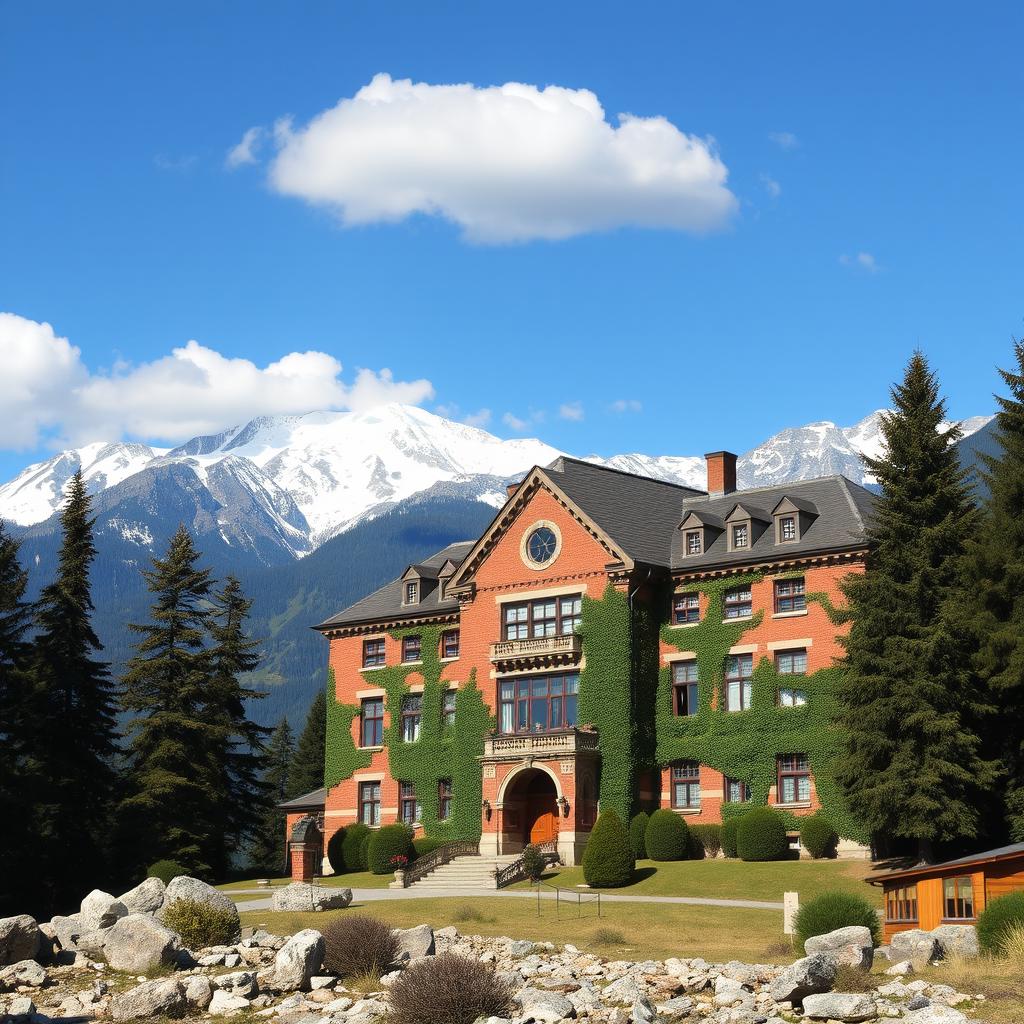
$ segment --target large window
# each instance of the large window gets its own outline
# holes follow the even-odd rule
[[[382,666],[385,664],[385,641],[382,639],[368,639],[363,641],[363,668]]]
[[[512,640],[567,635],[576,631],[580,623],[581,609],[581,595],[569,596],[505,605],[503,611],[504,640]]]
[[[373,747],[382,746],[383,739],[384,703],[382,698],[370,698],[362,701],[361,714],[361,746],[366,747]]]
[[[691,624],[700,622],[699,593],[675,594],[673,598],[672,618],[673,624]]]
[[[794,578],[792,579],[776,580],[774,584],[775,608],[775,613],[788,613],[806,610],[805,583],[803,578]]]
[[[975,919],[972,877],[968,876],[943,879],[944,905],[944,919]]]
[[[420,662],[421,658],[421,640],[419,635],[407,636],[402,639],[402,663]]]
[[[407,694],[402,698],[401,713],[401,729],[403,742],[416,742],[420,737],[422,714],[422,694]]]
[[[724,781],[724,798],[726,802],[737,803],[749,802],[750,798],[750,789],[748,784],[742,780],[726,777]]]
[[[452,799],[452,781],[447,779],[441,779],[438,784],[438,820],[446,820],[451,817]]]
[[[699,809],[701,805],[700,782],[700,767],[697,761],[683,761],[672,764],[671,769],[671,787],[672,807],[680,809]]]
[[[673,663],[672,669],[673,681],[673,704],[675,716],[691,716],[697,714],[699,704],[698,681],[698,665],[696,660]]]
[[[366,825],[375,827],[380,825],[381,805],[381,782],[360,782],[359,787],[359,820]]]
[[[418,824],[422,817],[421,803],[417,800],[414,783],[399,781],[399,813],[401,821],[411,826]]]
[[[752,705],[752,689],[753,657],[750,653],[727,657],[725,668],[726,696],[726,710],[732,712],[750,709]]]
[[[807,663],[807,652],[803,649],[788,651],[781,651],[776,653],[776,669],[780,675],[789,676],[802,676],[806,673]],[[779,705],[785,707],[800,706],[807,703],[807,694],[805,689],[791,685],[779,687]]]
[[[810,783],[810,773],[807,754],[785,754],[778,757],[778,800],[779,804],[807,803],[811,800]]]
[[[454,727],[456,714],[456,690],[449,688],[443,691],[442,696],[442,708],[441,712],[443,728],[449,728]]]
[[[499,682],[500,730],[504,734],[552,731],[576,725],[579,672],[569,672],[563,674],[536,676]]]
[[[442,633],[441,648],[441,657],[445,659],[452,659],[459,657],[460,630],[449,630]]]
[[[890,922],[918,922],[917,886],[916,884],[886,891],[886,920]]]
[[[752,595],[749,587],[742,587],[724,591],[724,618],[729,619],[748,617],[752,615]]]

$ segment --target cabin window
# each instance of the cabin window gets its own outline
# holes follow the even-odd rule
[[[726,590],[724,597],[724,619],[746,618],[752,616],[752,595],[749,587]]]
[[[402,742],[416,742],[420,737],[422,714],[422,694],[409,694],[402,698],[401,712]]]
[[[685,717],[697,714],[699,705],[698,682],[698,663],[694,660],[674,663],[672,667],[674,699],[674,712],[676,716]]]
[[[886,891],[886,920],[890,922],[918,922],[917,888],[916,884]]]
[[[778,757],[778,802],[782,804],[807,803],[811,800],[809,762],[806,754],[786,754]]]
[[[975,919],[972,877],[967,876],[943,879],[944,903],[944,919]]]
[[[359,787],[360,821],[364,824],[373,827],[380,826],[381,804],[381,782],[360,782]]]
[[[385,641],[382,639],[368,639],[363,641],[363,668],[384,666],[385,662]]]
[[[447,659],[454,659],[459,657],[459,648],[460,634],[459,630],[450,630],[442,633],[442,658]]]
[[[361,747],[375,747],[382,746],[384,709],[384,703],[382,698],[370,698],[362,701],[361,714]]]
[[[695,593],[675,594],[673,598],[672,620],[674,624],[692,624],[700,622],[699,594]]]
[[[402,663],[420,662],[421,658],[421,638],[416,634],[415,636],[407,636],[402,639]]]
[[[419,823],[422,818],[422,808],[416,796],[414,783],[399,781],[400,820],[408,825],[413,826]]]
[[[694,761],[675,762],[671,767],[671,789],[672,807],[679,809],[699,809],[701,805],[699,762]]]
[[[792,613],[806,610],[805,582],[802,577],[782,580],[776,580],[774,585],[775,613]]]
[[[451,815],[452,799],[452,783],[450,779],[441,779],[438,784],[438,819],[443,821],[449,819]]]

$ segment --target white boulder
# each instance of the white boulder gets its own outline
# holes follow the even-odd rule
[[[119,995],[113,997],[110,1007],[111,1018],[116,1021],[137,1019],[158,1016],[178,1017],[184,1013],[187,1006],[184,988],[180,982],[174,979],[159,979],[141,984]]]
[[[874,950],[871,930],[864,926],[847,926],[824,934],[810,937],[805,941],[805,951],[808,956],[817,953],[829,953],[840,963],[847,964],[865,970],[871,970]]]
[[[124,904],[112,895],[101,890],[94,889],[82,901],[79,916],[82,930],[88,932],[110,927],[119,919],[128,915],[128,909]]]
[[[855,1024],[874,1019],[877,1015],[876,1005],[870,997],[861,993],[840,993],[833,992],[806,995],[803,1000],[803,1016],[815,1020],[831,1020],[844,1022],[844,1024]]]
[[[105,932],[102,953],[108,964],[115,969],[135,974],[145,973],[173,963],[180,948],[180,940],[177,934],[147,914],[132,914],[119,920]]]
[[[777,1002],[789,1001],[798,1004],[807,995],[830,991],[835,983],[838,965],[835,959],[827,954],[819,953],[798,960],[783,971],[770,985],[770,996]]]
[[[19,915],[0,919],[0,966],[17,963],[34,957],[40,941],[40,933],[36,920],[28,915]]]
[[[317,930],[305,929],[290,937],[277,953],[275,960],[273,982],[275,988],[282,991],[292,991],[309,988],[310,978],[319,973],[323,962],[325,947],[323,936]]]
[[[160,878],[154,877],[148,877],[138,885],[119,897],[120,902],[125,906],[130,914],[150,914],[155,913],[161,908],[165,896],[166,886]]]
[[[348,888],[316,886],[300,882],[293,882],[288,885],[275,890],[273,894],[273,910],[280,911],[317,912],[348,907],[352,900],[352,890]]]

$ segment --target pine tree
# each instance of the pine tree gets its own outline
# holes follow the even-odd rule
[[[997,811],[1005,820],[1006,832],[993,838],[998,841],[1008,836],[1015,842],[1024,841],[1024,343],[1014,343],[1015,370],[1000,370],[1011,397],[996,396],[998,405],[995,436],[1001,451],[996,458],[983,454],[984,468],[981,475],[990,495],[982,510],[982,519],[968,541],[963,562],[962,590],[967,599],[951,602],[951,613],[973,646],[973,664],[995,713],[988,718],[983,729],[986,751],[999,756],[1005,769],[1004,806]]]
[[[221,802],[217,812],[218,830],[208,838],[209,860],[215,877],[225,877],[232,856],[259,828],[265,788],[261,777],[264,767],[264,738],[272,731],[251,721],[246,714],[246,702],[263,698],[266,693],[244,686],[239,677],[256,668],[258,642],[247,638],[244,623],[253,602],[245,597],[238,579],[229,575],[224,587],[213,596],[214,608],[210,628],[213,645],[210,651],[211,679],[206,693],[204,717],[219,731],[217,746],[221,761],[219,769],[221,784],[216,794]]]
[[[837,775],[853,811],[874,833],[917,840],[920,856],[930,860],[932,842],[975,836],[979,827],[979,797],[994,780],[994,764],[983,759],[973,723],[984,708],[969,669],[967,652],[957,642],[944,610],[957,582],[958,560],[977,520],[952,443],[961,435],[957,427],[942,427],[946,414],[936,379],[919,351],[909,360],[903,382],[892,389],[895,411],[881,419],[886,453],[866,463],[883,490],[868,530],[871,549],[866,573],[849,575],[843,586],[853,623],[846,641],[845,676],[840,695],[842,728],[847,751]]]
[[[294,743],[291,728],[286,718],[282,718],[274,730],[267,745],[263,782],[265,787],[261,821],[248,849],[249,864],[256,870],[272,872],[276,875],[284,870],[285,814],[275,809],[275,805],[288,798],[290,769],[294,753]]]
[[[181,525],[171,541],[165,558],[153,558],[152,569],[142,572],[153,598],[150,623],[129,625],[141,637],[124,676],[124,706],[137,716],[131,723],[129,791],[121,807],[123,867],[136,873],[157,859],[168,858],[179,862],[193,874],[211,876],[210,836],[219,834],[222,805],[223,725],[205,712],[213,673],[212,659],[206,643],[211,623],[210,570],[197,567],[199,555],[187,530]]]
[[[19,545],[6,532],[0,520],[0,821],[5,822],[5,839],[0,844],[0,917],[21,912],[20,901],[25,878],[33,869],[26,857],[31,842],[28,830],[30,814],[25,792],[23,733],[27,713],[30,647],[26,636],[31,620],[31,607],[24,599],[28,579],[18,560]]]
[[[326,701],[325,692],[321,689],[311,703],[304,728],[296,747],[289,779],[289,798],[300,796],[324,786],[326,738]]]
[[[93,656],[102,649],[91,623],[90,570],[95,557],[91,503],[80,472],[74,474],[60,519],[63,533],[56,578],[43,589],[36,607],[32,667],[32,696],[25,738],[26,768],[32,804],[31,828],[34,846],[31,858],[39,881],[38,898],[48,910],[77,905],[83,895],[106,878],[110,818],[116,796],[115,756],[117,752],[116,697],[107,666]]]

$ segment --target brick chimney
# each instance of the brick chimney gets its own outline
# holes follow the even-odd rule
[[[707,473],[707,491],[712,498],[735,492],[737,480],[736,474],[737,456],[727,451],[719,451],[705,454]]]

